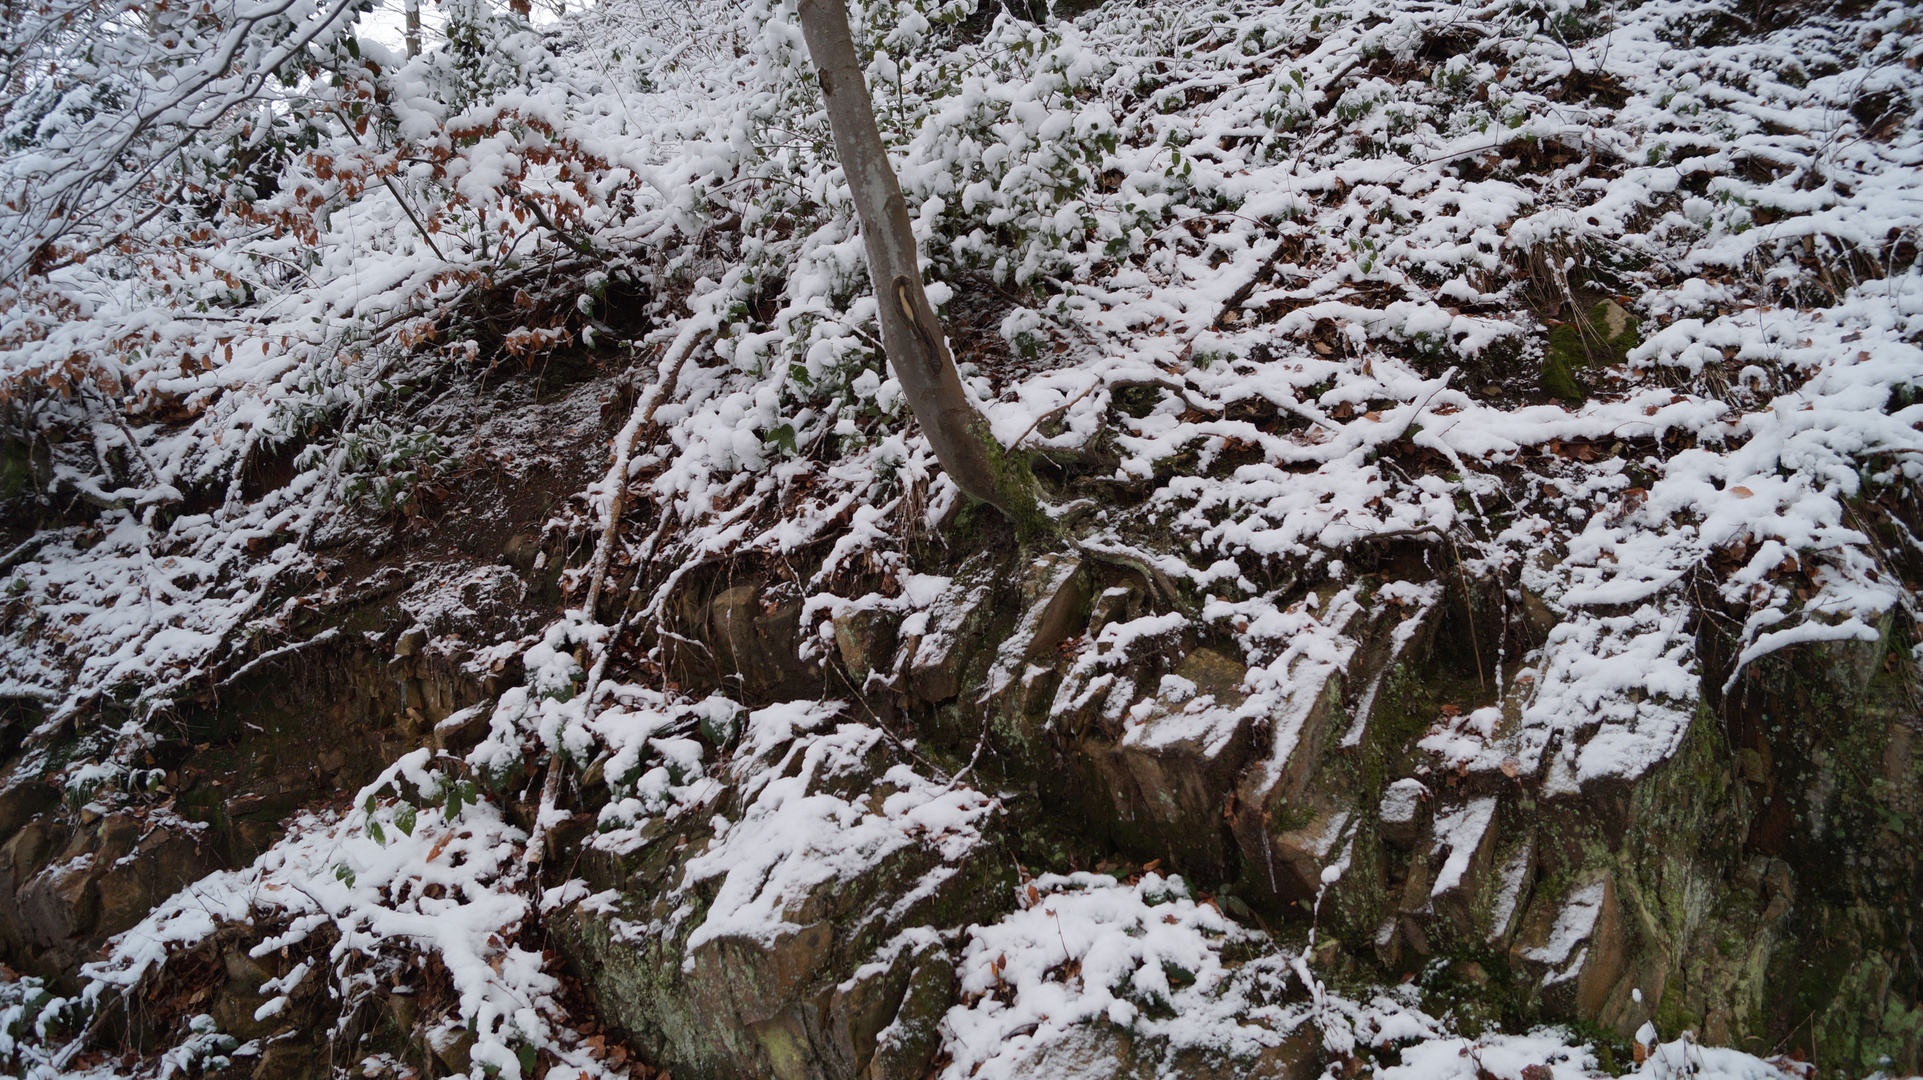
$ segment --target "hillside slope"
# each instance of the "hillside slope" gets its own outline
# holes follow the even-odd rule
[[[109,209],[53,227],[16,199],[3,226],[34,257],[0,287],[5,610],[0,616],[0,1059],[24,1075],[841,1077],[1218,1076],[1544,1080],[1613,1074],[1902,1075],[1923,1068],[1917,591],[1923,580],[1923,123],[1923,25],[1900,3],[1109,3],[1076,12],[880,0],[853,10],[875,100],[965,381],[1009,455],[1036,474],[1044,518],[1013,523],[960,497],[914,429],[879,351],[859,238],[790,4],[590,8],[536,29],[516,12],[454,4],[443,43],[412,59],[353,36],[352,12],[315,7],[303,74],[203,108],[211,126]],[[113,130],[109,104],[8,114],[7,190],[47,188],[47,160]]]

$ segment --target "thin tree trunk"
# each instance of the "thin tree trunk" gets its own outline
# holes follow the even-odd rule
[[[883,347],[912,409],[944,470],[964,492],[1005,511],[1031,509],[1034,500],[995,442],[986,420],[967,399],[938,319],[924,292],[910,220],[896,176],[886,156],[863,73],[856,55],[843,0],[799,0],[799,16],[806,43],[822,86],[835,145],[853,196],[879,310]]]
[[[407,53],[410,58],[419,56],[421,51],[421,25],[419,0],[405,0],[404,6],[405,18],[405,41]]]

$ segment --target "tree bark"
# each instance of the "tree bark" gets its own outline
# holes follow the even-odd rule
[[[985,418],[968,402],[940,323],[924,291],[910,220],[896,175],[887,159],[842,0],[799,0],[799,20],[823,90],[835,145],[853,196],[879,312],[884,351],[943,469],[963,491],[1008,513],[1033,499],[1010,473]]]
[[[420,55],[422,39],[419,0],[405,0],[404,6],[405,24],[405,42],[408,56],[412,58]]]

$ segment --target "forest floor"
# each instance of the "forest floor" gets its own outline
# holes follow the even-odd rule
[[[966,385],[998,439],[1037,474],[1048,522],[1024,537],[946,481],[881,359],[852,213],[791,17],[781,5],[593,8],[536,31],[502,14],[485,75],[359,43],[348,90],[377,117],[365,140],[343,122],[207,233],[65,265],[7,293],[0,633],[0,1063],[28,1076],[536,1076],[1230,1075],[1561,1080],[1615,1073],[1771,1078],[1920,1068],[1917,686],[1923,478],[1923,22],[1903,3],[1111,3],[1041,22],[907,0],[858,7],[871,85]]]

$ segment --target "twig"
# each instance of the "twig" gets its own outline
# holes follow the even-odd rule
[[[1475,618],[1469,586],[1458,546],[1452,538],[1450,544],[1456,555],[1458,573],[1464,592],[1465,613],[1467,617],[1467,626],[1478,671],[1479,688],[1487,690],[1483,666],[1480,657],[1478,637],[1475,626]]]
[[[51,531],[43,531],[30,537],[0,557],[0,573],[4,573],[30,560],[40,548],[53,538]]]
[[[1104,381],[1098,376],[1087,389],[1065,404],[1038,417],[1025,431],[1008,445],[1012,448],[1016,448],[1044,422],[1066,411],[1104,385]]]
[[[384,174],[380,178],[401,209],[415,226],[423,240],[433,252],[437,258],[444,262],[448,261],[432,239],[428,231],[388,176]],[[357,147],[363,145],[354,127],[353,123],[336,111],[335,115],[342,121],[344,129]]]
[[[329,627],[313,637],[285,645],[265,652],[244,664],[227,677],[216,684],[216,689],[229,686],[259,665],[310,647],[336,640],[342,635],[339,627]]]
[[[711,329],[705,319],[695,318],[686,324],[662,361],[668,373],[658,381],[645,399],[637,404],[624,428],[614,439],[615,460],[607,475],[611,489],[601,537],[596,546],[584,609],[590,619],[594,618],[624,506],[629,462],[638,434],[651,423],[660,404],[673,394],[683,365]]]
[[[553,223],[537,203],[523,195],[517,196],[519,201],[531,211],[538,223],[555,235],[558,240],[579,254],[590,257],[596,256],[597,252],[587,243],[570,236]]]

